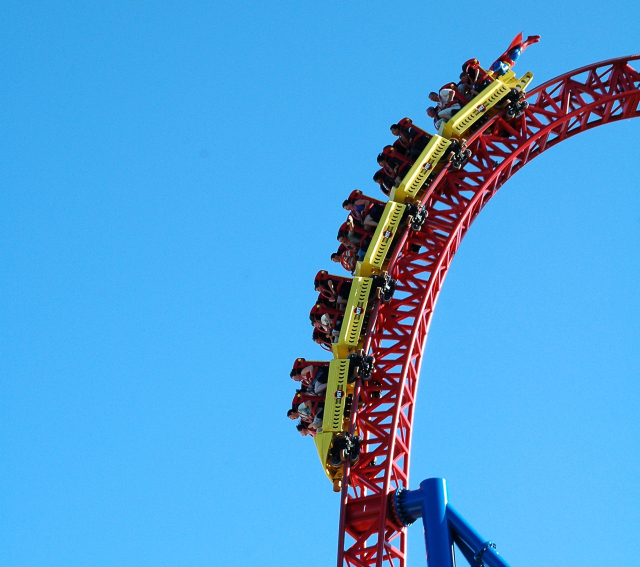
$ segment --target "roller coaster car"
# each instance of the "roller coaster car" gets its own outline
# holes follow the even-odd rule
[[[375,359],[360,352],[343,359],[334,359],[329,364],[329,376],[325,399],[322,429],[315,435],[315,442],[319,457],[324,470],[328,477],[333,483],[335,492],[340,490],[343,471],[343,465],[348,459],[352,465],[359,459],[360,447],[360,440],[357,434],[352,435],[348,433],[350,422],[353,398],[354,386],[357,377],[367,381],[371,375]]]
[[[492,116],[503,109],[507,118],[512,118],[521,115],[529,104],[524,100],[526,88],[534,77],[530,71],[518,79],[512,70],[494,79],[482,68],[476,60],[470,60],[465,65],[477,72],[483,85],[486,85],[481,92],[462,108],[448,121],[440,126],[439,136],[449,139],[463,139],[481,119]]]
[[[370,277],[354,277],[346,308],[344,312],[338,339],[333,345],[333,353],[336,358],[343,359],[362,348],[367,329],[369,314],[378,298],[385,302],[390,300],[395,289],[395,281],[386,275],[374,275]]]
[[[436,170],[440,170],[444,162],[442,159],[448,152],[452,142],[438,135],[434,135],[416,160],[413,165],[399,185],[392,190],[390,194],[390,200],[398,203],[413,202],[419,199],[419,192],[426,183],[429,178],[433,176]]]
[[[397,243],[395,237],[403,226],[410,224],[412,230],[420,230],[427,214],[425,209],[414,204],[409,203],[405,204],[393,201],[389,201],[386,206],[366,252],[364,259],[356,264],[356,276],[367,277],[384,272],[388,264],[387,258]]]
[[[467,149],[463,140],[449,140],[438,135],[431,136],[425,132],[425,136],[429,137],[429,141],[399,185],[390,191],[390,200],[400,203],[413,203],[420,200],[422,189],[427,187],[445,165],[450,162],[452,166],[457,169],[461,168],[471,156],[471,151]],[[409,127],[413,127],[422,132],[424,131],[414,126],[410,119],[405,118],[398,123]]]

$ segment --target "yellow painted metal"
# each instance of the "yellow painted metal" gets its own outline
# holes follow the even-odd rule
[[[522,92],[531,81],[533,77],[533,73],[527,72],[521,79],[517,79],[513,71],[509,72],[495,80],[489,85],[470,102],[466,105],[447,122],[440,126],[440,135],[447,138],[461,138],[477,120],[487,113],[487,111],[493,107],[507,95],[512,87]]]
[[[390,200],[399,203],[412,202],[416,200],[418,193],[429,176],[434,170],[436,165],[442,158],[445,154],[447,149],[452,142],[438,135],[434,135],[403,180],[398,187],[393,189],[390,196]]]
[[[518,80],[516,84],[512,85],[512,87],[520,91],[524,91],[531,82],[534,76],[532,72],[528,72]]]
[[[332,432],[324,432],[317,433],[314,439],[316,447],[323,469],[331,481],[334,476],[331,470],[333,467],[327,464],[329,451],[334,435]]]
[[[498,77],[497,80],[511,86],[512,83],[517,82],[516,76],[514,71],[513,70],[509,70],[504,74]]]
[[[333,359],[329,365],[329,374],[326,392],[322,428],[323,432],[339,432],[343,430],[344,407],[347,395],[349,360]]]
[[[331,481],[342,477],[342,467],[335,467],[330,464],[329,455],[331,444],[336,435],[348,429],[349,421],[344,415],[345,404],[348,396],[353,395],[354,385],[348,383],[349,359],[335,359],[330,362],[329,369],[329,374],[326,392],[322,430],[316,434],[315,439],[316,448],[324,471]]]
[[[363,323],[366,313],[367,305],[373,282],[372,278],[354,277],[353,280],[339,336],[337,343],[333,343],[333,352],[335,358],[344,359],[350,354],[357,351],[361,346],[361,337]]]
[[[366,277],[383,272],[383,266],[394,237],[397,233],[406,207],[406,205],[392,201],[389,201],[380,220],[363,261],[357,264],[356,271],[356,275]]]

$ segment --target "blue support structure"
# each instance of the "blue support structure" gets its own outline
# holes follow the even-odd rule
[[[473,567],[509,567],[508,563],[497,553],[495,544],[482,538],[448,502],[446,480],[439,478],[431,478],[422,482],[418,490],[408,490],[400,489],[394,494],[393,504],[398,519],[405,525],[410,525],[419,518],[423,519],[427,562],[428,567],[455,567],[454,542],[458,547],[462,554]]]

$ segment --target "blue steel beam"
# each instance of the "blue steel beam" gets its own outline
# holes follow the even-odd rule
[[[399,490],[394,496],[394,507],[399,520],[408,526],[421,517],[423,522],[428,567],[455,567],[455,561],[453,544],[455,540],[465,558],[474,567],[509,567],[508,563],[497,553],[495,544],[482,538],[448,502],[446,480],[439,478],[431,478],[422,482],[417,490]]]
[[[447,505],[447,518],[451,527],[455,532],[471,549],[478,564],[483,561],[490,567],[509,567],[508,563],[497,553],[495,543],[483,539],[464,519],[451,505]]]
[[[422,514],[427,555],[427,563],[429,567],[455,567],[455,560],[452,535],[447,517],[447,499],[446,480],[437,478],[433,478],[423,481],[420,485],[420,489],[424,495],[422,503]]]

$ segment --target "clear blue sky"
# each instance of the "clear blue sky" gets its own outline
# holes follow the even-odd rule
[[[343,212],[339,204],[355,187],[378,197],[372,178],[377,151],[390,140],[388,125],[406,115],[426,125],[427,92],[456,76],[461,62],[473,56],[490,63],[519,31],[542,34],[542,42],[525,52],[516,68],[535,72],[535,84],[585,64],[640,51],[638,2],[497,2],[492,3],[368,2],[7,2],[0,27],[0,564],[4,567],[334,565],[339,504],[320,468],[312,442],[299,436],[285,415],[294,387],[287,375],[294,357],[324,358],[312,341],[307,315],[313,302],[312,277],[327,267]],[[433,475],[448,478],[452,503],[517,567],[637,564],[640,526],[640,382],[640,208],[638,120],[603,127],[564,143],[531,163],[501,190],[467,235],[448,276],[431,329],[418,400],[413,451],[412,484]],[[411,529],[411,565],[423,565],[420,527]]]

